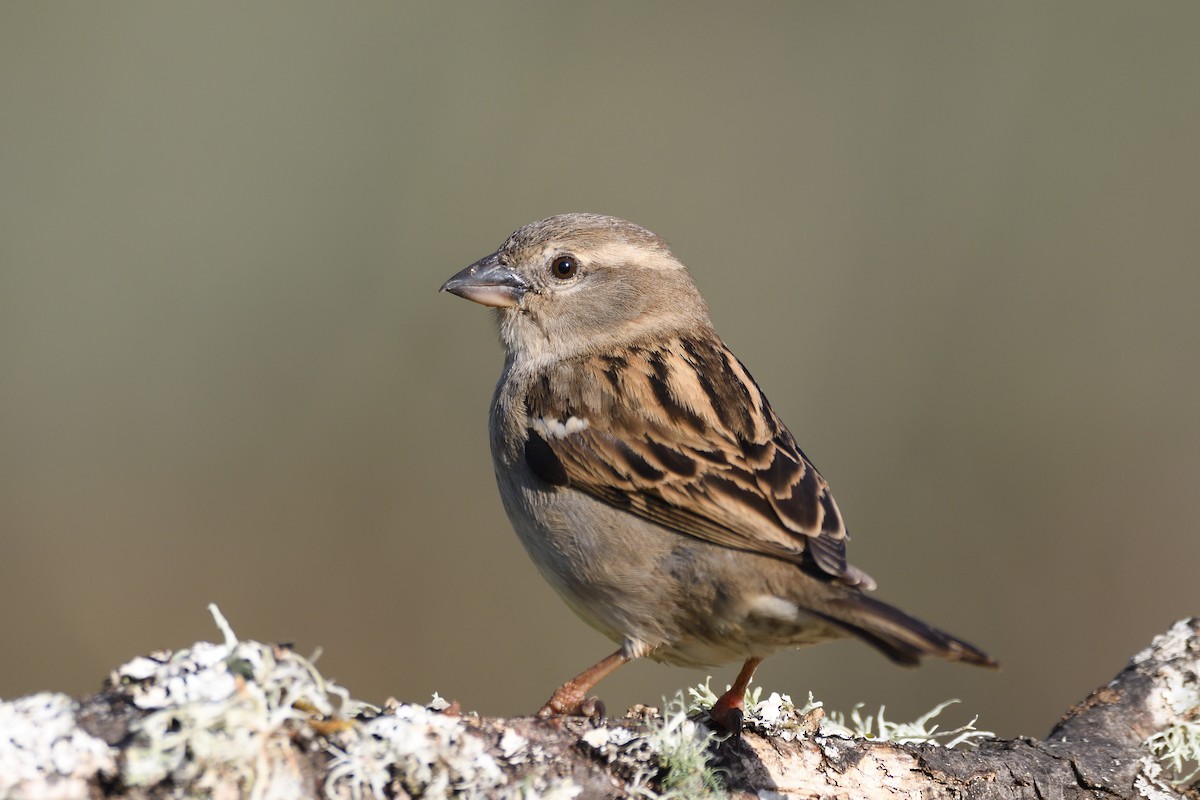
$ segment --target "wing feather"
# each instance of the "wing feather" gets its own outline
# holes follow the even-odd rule
[[[533,471],[553,486],[568,485],[658,524],[720,545],[758,553],[816,567],[829,577],[866,585],[870,579],[845,562],[846,529],[827,484],[795,442],[745,368],[715,337],[670,340],[558,366],[534,382],[524,401],[531,421],[524,453]]]

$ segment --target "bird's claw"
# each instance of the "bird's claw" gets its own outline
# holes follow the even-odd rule
[[[709,713],[709,717],[713,724],[721,731],[735,737],[740,737],[745,715],[743,709],[738,707],[726,707],[714,706]]]
[[[606,708],[604,703],[600,698],[592,696],[586,699],[581,703],[578,711],[580,715],[588,718],[597,723],[603,722],[606,716]]]
[[[605,717],[606,708],[604,702],[597,697],[585,697],[582,691],[569,686],[564,686],[557,690],[542,708],[537,712],[536,717],[544,719],[565,716],[581,716],[601,722]]]

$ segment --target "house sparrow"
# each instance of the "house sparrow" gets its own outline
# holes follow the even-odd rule
[[[997,663],[980,650],[866,594],[876,583],[845,560],[846,527],[825,481],[797,445],[749,373],[719,338],[687,270],[658,235],[629,222],[606,216],[572,212],[535,222],[516,230],[498,250],[451,277],[440,289],[496,309],[506,358],[490,411],[490,443],[500,493],[511,523],[542,575],[583,620],[619,644],[620,649],[560,687],[538,713],[542,717],[581,713],[591,687],[619,666],[640,656],[675,665],[710,666],[740,660],[745,663],[735,683],[711,710],[712,719],[728,730],[740,730],[745,690],[760,660],[778,650],[856,635],[898,663],[915,666],[924,655],[994,667]]]

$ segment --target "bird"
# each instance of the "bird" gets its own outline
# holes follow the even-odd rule
[[[564,213],[521,226],[494,252],[458,271],[440,289],[496,310],[505,361],[490,407],[489,440],[499,494],[512,526],[542,576],[580,618],[619,645],[616,651],[559,687],[536,715],[543,718],[593,713],[604,707],[588,694],[599,681],[626,662],[644,657],[670,665],[705,667],[742,662],[738,677],[708,712],[717,727],[736,733],[743,726],[745,692],[761,660],[780,650],[856,636],[901,665],[917,665],[925,655],[994,668],[998,663],[980,649],[871,596],[876,581],[846,560],[847,527],[827,483],[798,445],[746,368],[721,340],[688,270],[661,237],[634,223],[601,214]]]

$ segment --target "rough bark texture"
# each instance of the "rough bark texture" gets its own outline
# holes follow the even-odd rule
[[[1200,798],[1195,786],[1175,785],[1146,742],[1158,732],[1195,723],[1200,707],[1200,619],[1181,621],[1132,659],[1124,671],[1069,711],[1046,739],[985,740],[975,749],[893,744],[808,733],[791,740],[747,731],[740,739],[705,743],[704,729],[679,714],[596,721],[475,718],[447,709],[397,703],[379,711],[354,702],[345,691],[324,681],[310,663],[284,648],[237,640],[225,626],[225,642],[139,658],[115,670],[103,692],[79,701],[50,693],[0,704],[0,798],[157,798],[193,796],[285,798],[352,797],[532,797],[577,798],[675,797],[798,798]],[[703,766],[720,768],[722,787],[705,786],[698,776]]]

